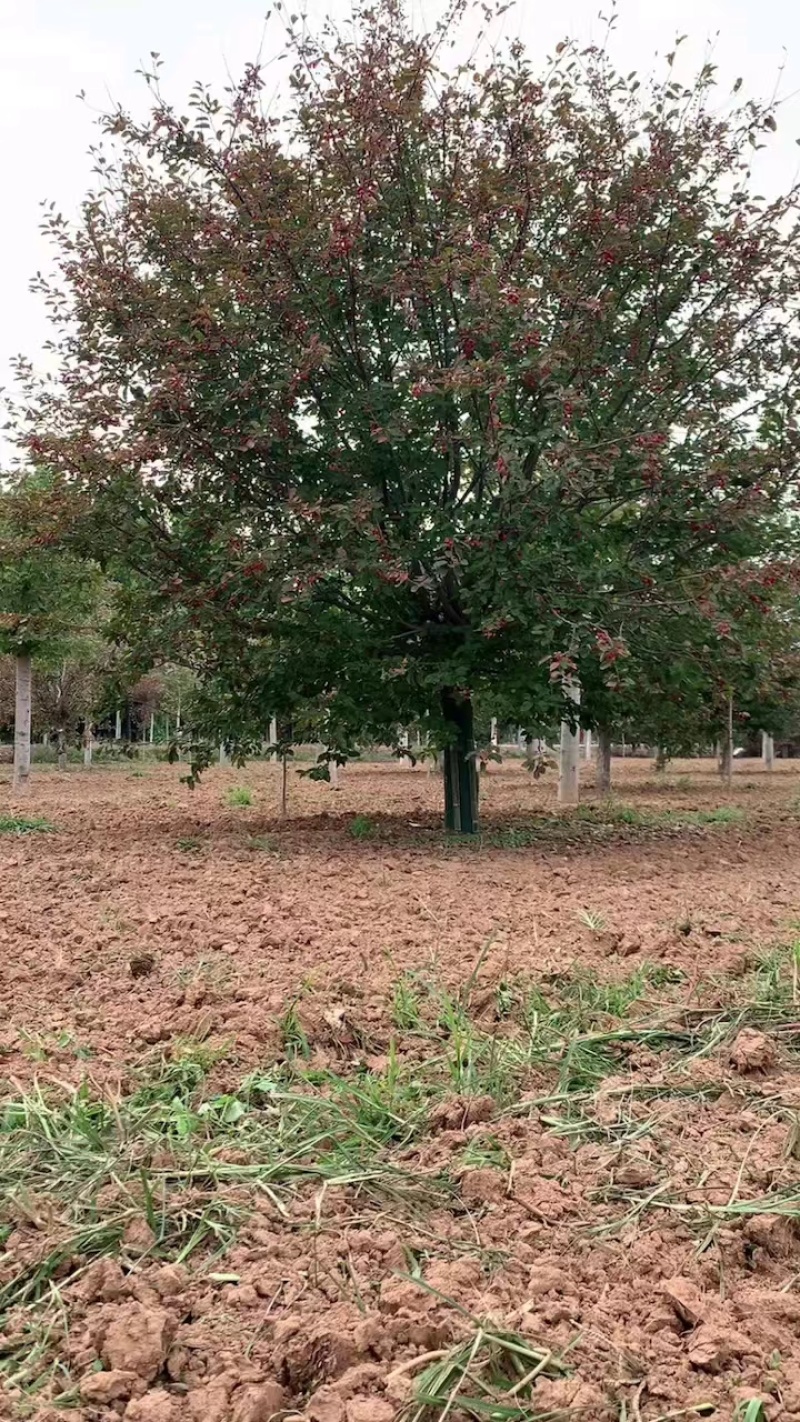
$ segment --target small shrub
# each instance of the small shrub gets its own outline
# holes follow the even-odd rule
[[[232,807],[244,807],[251,806],[253,802],[252,793],[248,787],[237,786],[230,789],[227,794],[226,799],[226,803]]]
[[[367,839],[373,836],[375,832],[375,826],[368,816],[362,815],[357,815],[349,825],[349,833],[355,840],[359,841]]]

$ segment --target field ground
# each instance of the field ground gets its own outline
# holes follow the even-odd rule
[[[448,842],[439,830],[439,782],[424,769],[348,767],[339,791],[291,775],[289,820],[277,818],[278,768],[215,769],[191,792],[175,767],[151,764],[59,772],[41,766],[26,805],[10,806],[7,767],[0,771],[0,1417],[148,1422],[353,1422],[580,1419],[584,1422],[649,1422],[669,1418],[800,1420],[800,764],[738,762],[730,798],[707,762],[678,762],[658,777],[647,762],[615,762],[616,799],[593,804],[590,772],[582,810],[558,815],[552,777],[534,784],[516,761],[485,776],[480,843]]]

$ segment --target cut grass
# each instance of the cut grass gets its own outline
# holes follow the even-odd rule
[[[579,844],[679,835],[688,831],[729,827],[743,822],[746,814],[740,807],[724,806],[707,809],[643,809],[612,801],[599,803],[579,805],[576,809],[554,815],[541,814],[528,824],[507,827],[475,836],[450,836],[447,842],[466,848],[526,849],[541,843]]]
[[[0,1182],[3,1198],[1,1220],[8,1229],[23,1220],[43,1225],[51,1211],[58,1222],[48,1249],[16,1268],[0,1289],[0,1312],[42,1299],[56,1274],[62,1279],[85,1258],[118,1251],[127,1225],[144,1216],[153,1231],[155,1253],[184,1262],[202,1245],[222,1250],[232,1241],[245,1207],[226,1195],[226,1187],[252,1186],[285,1213],[284,1200],[308,1184],[353,1188],[360,1195],[400,1205],[437,1197],[447,1184],[432,1177],[411,1176],[390,1162],[385,1148],[395,1141],[405,1142],[424,1119],[425,1109],[418,1092],[401,1091],[396,1067],[377,1080],[351,1081],[326,1072],[319,1077],[258,1073],[247,1078],[236,1093],[203,1096],[203,1085],[214,1056],[200,1043],[143,1079],[136,1092],[117,1100],[96,1096],[85,1084],[72,1092],[49,1092],[36,1084],[29,1093],[6,1101],[0,1120]]]
[[[43,816],[20,816],[0,814],[0,834],[22,835],[34,833],[49,833],[54,832],[54,826]]]
[[[545,1348],[539,1348],[517,1333],[503,1331],[492,1325],[475,1322],[475,1333],[430,1363],[415,1380],[413,1399],[404,1413],[409,1422],[442,1422],[456,1410],[456,1414],[489,1422],[545,1422],[560,1415],[549,1409],[542,1411],[535,1407],[535,1387],[539,1377],[558,1378],[568,1371],[555,1354]]]
[[[620,982],[604,983],[577,971],[545,983],[505,978],[492,997],[476,993],[475,972],[459,992],[420,972],[399,977],[390,1002],[405,1051],[393,1042],[373,1069],[349,1048],[340,1071],[319,1055],[295,1001],[282,1023],[285,1060],[220,1091],[212,1086],[226,1049],[197,1039],[174,1043],[169,1057],[139,1068],[125,1095],[102,1093],[91,1085],[18,1088],[0,1109],[0,1241],[15,1231],[14,1249],[0,1256],[0,1330],[13,1310],[25,1309],[25,1338],[0,1357],[0,1377],[55,1378],[67,1397],[74,1382],[57,1360],[70,1283],[94,1257],[116,1254],[130,1268],[125,1232],[142,1219],[151,1227],[153,1257],[182,1262],[221,1257],[260,1203],[289,1228],[321,1229],[327,1200],[345,1194],[358,1215],[399,1217],[424,1233],[424,1212],[465,1214],[459,1182],[463,1169],[488,1168],[513,1177],[512,1127],[527,1116],[574,1146],[596,1141],[616,1152],[658,1132],[658,1103],[671,1097],[695,1105],[726,1093],[725,1081],[693,1083],[691,1066],[723,1048],[744,1023],[780,1028],[795,1022],[791,950],[765,958],[735,989],[740,995],[724,1011],[678,1007],[671,974],[645,964]],[[460,1311],[470,1333],[434,1358],[416,1378],[408,1422],[440,1422],[458,1415],[504,1422],[527,1422],[557,1415],[536,1410],[536,1381],[564,1374],[564,1362],[528,1339]],[[700,1247],[719,1230],[762,1212],[800,1220],[800,1190],[780,1185],[762,1195],[738,1186],[724,1206],[695,1203],[669,1178],[641,1191],[616,1185],[614,1175],[597,1193],[601,1222],[581,1224],[581,1233],[611,1237],[658,1213],[691,1231]],[[416,1143],[426,1140],[437,1105],[480,1096],[495,1101],[493,1119],[459,1141],[451,1176],[439,1164],[422,1167]],[[660,1054],[658,1081],[639,1081],[626,1068],[631,1052]],[[758,1105],[754,1108],[778,1112],[774,1097]],[[657,986],[667,991],[659,1006],[651,1001]],[[599,1099],[616,1103],[611,1112],[598,1110]]]

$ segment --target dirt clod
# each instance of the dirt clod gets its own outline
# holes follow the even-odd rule
[[[267,1422],[284,1409],[286,1404],[286,1395],[283,1388],[275,1382],[266,1382],[261,1384],[248,1386],[236,1393],[233,1400],[232,1422]]]
[[[137,979],[149,976],[155,968],[156,962],[154,955],[150,953],[141,953],[130,958],[129,963],[129,971],[132,978]]]
[[[147,1381],[154,1380],[165,1361],[175,1329],[174,1318],[162,1308],[146,1308],[136,1302],[120,1306],[106,1331],[102,1351],[103,1359],[109,1369],[130,1372]]]
[[[179,1422],[180,1413],[178,1400],[162,1389],[154,1389],[140,1398],[132,1400],[126,1408],[124,1414],[125,1422]]]
[[[115,1401],[130,1398],[141,1380],[135,1372],[119,1370],[107,1370],[91,1373],[81,1379],[79,1389],[82,1400],[97,1405],[107,1405]]]
[[[661,1291],[672,1307],[679,1320],[688,1326],[694,1327],[702,1321],[708,1310],[707,1303],[694,1283],[688,1278],[677,1276],[665,1281],[661,1287]]]
[[[766,1071],[775,1065],[777,1058],[777,1052],[773,1041],[764,1034],[752,1028],[743,1028],[737,1035],[731,1047],[730,1060],[735,1069],[743,1074]]]

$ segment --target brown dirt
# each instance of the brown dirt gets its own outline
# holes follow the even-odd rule
[[[666,990],[641,1003],[640,1016],[664,1003],[680,1024],[730,1004],[761,953],[791,939],[800,911],[800,765],[739,763],[730,800],[708,763],[680,762],[658,777],[645,762],[614,763],[617,794],[652,821],[606,825],[555,818],[553,782],[532,783],[516,762],[483,777],[484,847],[446,844],[438,829],[439,785],[427,771],[385,766],[347,768],[339,791],[293,777],[289,822],[276,818],[279,772],[272,765],[211,771],[197,791],[182,786],[177,768],[38,771],[25,812],[47,815],[56,833],[0,838],[0,1067],[7,1091],[65,1089],[88,1077],[97,1092],[118,1093],[136,1068],[190,1037],[220,1048],[215,1083],[221,1091],[283,1051],[281,1020],[293,1001],[318,1063],[383,1062],[392,1037],[391,990],[403,972],[425,970],[455,989],[473,973],[472,1006],[489,1020],[499,984],[521,975],[556,984],[577,970],[616,982],[645,962],[662,968]],[[391,1422],[409,1398],[415,1355],[445,1349],[469,1329],[455,1305],[567,1354],[570,1377],[536,1382],[537,1408],[599,1422],[654,1419],[707,1401],[727,1420],[741,1401],[760,1396],[769,1422],[800,1418],[800,1170],[795,1154],[800,1088],[792,1023],[773,1033],[762,1022],[682,1066],[678,1056],[631,1042],[586,1109],[593,1130],[575,1135],[558,1104],[496,1112],[490,1098],[448,1099],[431,1115],[430,1132],[405,1150],[402,1163],[422,1178],[448,1168],[458,1178],[459,1201],[413,1217],[369,1206],[348,1187],[301,1194],[285,1220],[268,1198],[246,1198],[250,1217],[223,1261],[194,1256],[186,1267],[154,1258],[148,1237],[126,1239],[119,1259],[99,1259],[63,1284],[70,1329],[58,1347],[80,1395],[67,1415],[10,1385],[0,1397],[0,1416],[143,1422],[264,1422],[273,1415],[313,1422]],[[765,1207],[697,1229],[701,1212],[793,1190],[798,1200],[786,1217]],[[19,1256],[48,1225],[31,1212],[4,1247]],[[745,813],[731,824],[697,824],[696,814],[731,804]],[[234,784],[251,787],[254,805],[230,809],[224,797]],[[489,1134],[496,1157],[459,1164]],[[657,819],[668,808],[695,817],[688,825]],[[6,1322],[6,1344],[25,1323],[15,1315]],[[540,1099],[553,1082],[531,1082],[530,1097]],[[417,1269],[434,1294],[407,1277]]]

